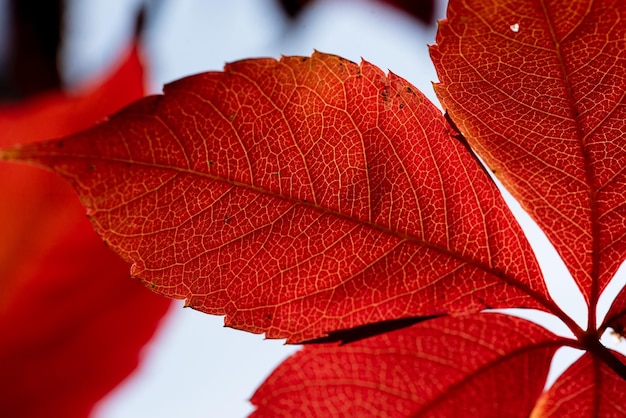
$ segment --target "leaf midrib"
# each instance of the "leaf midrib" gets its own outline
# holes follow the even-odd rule
[[[567,316],[553,301],[502,271],[495,270],[482,262],[471,258],[451,249],[446,248],[411,235],[394,230],[389,227],[353,217],[335,210],[324,207],[312,202],[298,200],[292,197],[279,194],[263,188],[231,179],[194,170],[150,162],[145,162],[122,158],[117,158],[84,154],[64,154],[51,151],[44,152],[34,151],[25,151],[28,147],[16,151],[19,157],[14,159],[26,160],[37,164],[37,159],[42,157],[51,158],[85,160],[121,164],[127,166],[134,165],[169,171],[175,171],[189,175],[196,176],[210,180],[229,184],[236,187],[245,189],[277,199],[290,202],[291,204],[303,206],[344,219],[350,222],[357,223],[385,234],[396,237],[401,241],[411,242],[448,256],[465,264],[470,265],[520,290],[546,308],[550,312],[563,319]],[[69,175],[62,174],[74,184],[75,178]],[[50,169],[53,165],[47,166],[43,167]]]
[[[588,197],[590,213],[591,237],[591,269],[590,273],[591,286],[589,290],[588,309],[588,331],[596,330],[596,307],[599,297],[599,255],[601,249],[599,243],[600,230],[597,200],[597,191],[594,186],[594,176],[592,162],[587,147],[586,138],[580,117],[580,111],[574,97],[573,88],[561,48],[561,44],[579,28],[581,23],[588,15],[589,9],[577,24],[572,27],[571,31],[564,36],[562,40],[557,39],[556,30],[545,0],[541,0],[541,6],[545,16],[546,23],[553,41],[558,64],[561,74],[561,78],[565,86],[566,100],[570,107],[570,113],[576,132],[580,149],[580,154],[583,160],[585,176],[585,184],[588,189]]]

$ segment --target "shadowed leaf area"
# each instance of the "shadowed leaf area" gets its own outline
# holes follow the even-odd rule
[[[302,344],[314,344],[338,342],[343,345],[358,341],[366,338],[408,327],[415,324],[435,318],[436,316],[430,317],[423,317],[405,318],[374,323],[367,324],[344,330],[338,330],[329,332],[327,336],[307,341],[302,342]]]

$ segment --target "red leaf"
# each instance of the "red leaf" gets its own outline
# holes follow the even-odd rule
[[[604,327],[611,327],[614,331],[616,333],[622,337],[626,337],[626,288],[624,286],[613,302],[608,312],[604,321]]]
[[[469,0],[451,2],[446,21],[441,23],[432,55],[441,83],[436,86],[437,95],[471,145],[544,230],[562,257],[591,306],[595,307],[598,296],[626,257],[626,207],[623,196],[626,179],[626,156],[624,122],[626,118],[626,78],[622,69],[626,66],[626,10],[620,2],[608,0],[580,0],[568,2],[566,7],[560,1]]]
[[[49,173],[18,166],[1,165],[0,170],[0,193],[4,197],[0,210],[3,227],[0,242],[0,331],[3,340],[0,346],[0,416],[15,417],[85,417],[96,402],[129,374],[137,365],[140,350],[151,337],[169,305],[168,301],[146,292],[141,284],[128,278],[128,266],[103,245],[84,215],[84,210],[75,199],[70,188]],[[78,97],[56,92],[21,103],[0,108],[0,145],[9,146],[9,140],[34,142],[46,137],[65,135],[88,126],[143,94],[143,72],[136,50],[133,50],[118,71],[98,87],[85,89]]]
[[[251,417],[339,416],[416,417],[528,417],[543,388],[553,354],[560,344],[559,338],[539,326],[522,319],[499,314],[478,314],[467,316],[438,318],[404,329],[343,346],[330,345],[307,346],[280,365],[255,393],[251,401],[257,408]],[[503,381],[502,376],[512,377]]]
[[[491,180],[464,146],[449,136],[449,128],[440,112],[407,82],[391,73],[387,76],[365,61],[360,66],[334,56],[317,53],[310,58],[298,57],[241,61],[228,65],[223,73],[208,73],[183,79],[166,87],[165,96],[148,98],[111,117],[110,121],[71,138],[5,151],[4,158],[29,160],[48,166],[68,179],[76,188],[96,228],[113,249],[133,263],[132,272],[156,291],[177,298],[186,298],[189,306],[214,314],[227,314],[226,325],[296,342],[326,335],[330,331],[396,318],[480,311],[486,307],[526,306],[555,311],[528,243]]]
[[[626,416],[626,382],[603,363],[589,354],[585,354],[564,372],[559,378],[539,400],[535,409],[529,417],[534,418],[558,418],[563,417],[592,418],[617,418]],[[626,357],[619,353],[613,352],[622,362],[626,364]]]

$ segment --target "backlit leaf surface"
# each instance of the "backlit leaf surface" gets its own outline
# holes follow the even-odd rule
[[[407,82],[364,61],[360,66],[335,56],[316,53],[311,57],[248,60],[227,65],[223,73],[207,73],[183,79],[166,87],[164,96],[148,97],[112,117],[110,121],[71,138],[5,151],[4,158],[29,160],[53,169],[74,184],[97,230],[114,250],[133,263],[132,273],[156,291],[175,298],[185,298],[191,307],[213,314],[225,314],[229,326],[297,342],[323,336],[330,331],[396,318],[477,311],[487,307],[523,306],[553,310],[533,254],[523,234],[490,179],[464,146],[452,138],[442,114]]]
[[[610,327],[619,335],[626,338],[626,287],[624,287],[613,302],[606,316],[605,322],[606,326]]]
[[[561,375],[548,391],[542,395],[530,418],[566,418],[570,417],[583,418],[621,418],[626,416],[626,381],[618,376],[604,364],[589,354],[585,354]],[[626,356],[613,352],[622,362],[626,362]]]
[[[541,226],[560,253],[587,300],[594,307],[599,295],[626,256],[626,207],[624,196],[626,181],[626,132],[623,127],[626,113],[626,9],[620,0],[577,0],[566,3],[552,0],[531,1],[505,0],[466,0],[450,2],[446,21],[441,23],[432,56],[441,82],[435,87],[440,100],[469,142],[504,184]]]
[[[128,277],[128,265],[105,246],[94,232],[71,188],[51,173],[20,166],[2,164],[0,168],[0,317],[0,417],[86,417],[96,402],[126,377],[137,366],[140,350],[153,334],[159,321],[169,306],[169,301],[146,292],[141,283]],[[0,145],[5,147],[20,142],[33,142],[46,138],[68,134],[91,125],[108,114],[143,95],[143,72],[137,51],[133,50],[118,70],[101,85],[82,88],[75,96],[59,92],[38,96],[32,100],[0,106]]]
[[[367,417],[490,417],[527,418],[543,388],[552,357],[559,344],[559,338],[539,326],[522,319],[499,314],[475,314],[467,316],[439,318],[410,327],[343,346],[331,345],[307,346],[280,365],[256,392],[251,401],[257,407],[251,417],[336,416]],[[500,376],[516,377],[504,382]]]

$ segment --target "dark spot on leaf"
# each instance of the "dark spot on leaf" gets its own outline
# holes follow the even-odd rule
[[[403,109],[404,108],[404,104],[402,103],[400,103],[399,106],[400,109]]]
[[[492,305],[486,303],[484,299],[479,297],[478,300],[484,307],[484,309],[494,309]]]
[[[210,166],[214,165],[214,161],[213,160],[209,160],[208,162],[209,166]]]
[[[382,91],[381,95],[383,99],[383,101],[387,102],[389,99],[389,90],[388,86],[385,86]]]

